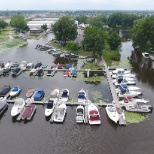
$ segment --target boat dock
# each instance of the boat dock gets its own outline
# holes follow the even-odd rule
[[[109,70],[104,60],[103,64],[105,69],[106,75],[110,89],[111,94],[114,102],[115,102],[115,105],[117,108],[121,108],[120,103],[119,105],[119,100],[117,94],[115,90],[115,88],[113,84],[111,76],[109,72]],[[124,115],[119,113],[119,125],[126,125],[126,121],[125,120]]]

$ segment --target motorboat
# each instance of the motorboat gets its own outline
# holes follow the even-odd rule
[[[11,88],[10,85],[4,85],[1,91],[0,92],[0,97],[4,97],[9,93]]]
[[[59,96],[60,91],[58,90],[60,89],[56,89],[52,91],[50,95],[50,100],[57,101]]]
[[[94,125],[101,124],[101,120],[99,112],[97,107],[95,107],[97,106],[92,103],[91,103],[89,104],[88,105],[88,117],[89,123],[90,125]]]
[[[42,68],[47,68],[48,65],[46,64],[42,64]]]
[[[119,115],[116,109],[115,105],[111,104],[107,104],[106,108],[106,112],[108,116],[113,122],[118,123],[119,119]]]
[[[10,95],[9,93],[10,97],[14,97],[18,95],[21,91],[22,89],[18,86],[14,86],[10,91]]]
[[[45,109],[45,115],[46,117],[50,116],[53,112],[55,105],[55,104],[53,100],[49,99],[49,100]]]
[[[57,68],[55,67],[58,66],[54,63],[51,65],[51,69]]]
[[[69,90],[67,89],[65,89],[61,91],[60,94],[60,100],[66,102],[64,101],[68,101],[69,95]]]
[[[63,76],[65,77],[69,77],[70,73],[67,69],[65,72],[64,70]]]
[[[85,119],[84,116],[84,107],[82,105],[78,105],[76,109],[76,122],[79,123],[83,123]]]
[[[128,97],[124,97],[124,99],[120,101],[119,102],[120,105],[123,106],[124,106],[132,104],[141,104],[142,105],[148,103],[149,101],[142,98],[141,99],[137,98],[134,98],[130,96],[126,96]]]
[[[142,93],[140,92],[134,91],[130,91],[127,89],[120,87],[120,92],[118,93],[118,97],[121,98],[128,97],[126,96],[136,97]]]
[[[121,87],[123,89],[127,89],[125,90],[139,92],[141,95],[142,93],[142,89],[136,86],[127,86],[127,84],[123,83],[122,85],[121,83],[119,87],[115,89],[117,94],[118,93],[121,91],[120,88]]]
[[[112,80],[113,83],[118,82],[123,82],[121,81],[125,80],[129,82],[134,81],[137,79],[130,77],[126,77],[122,75],[118,76],[117,77],[117,78]]]
[[[135,74],[127,73],[117,73],[119,74],[114,74],[112,75],[112,79],[115,79],[119,76],[123,76],[125,78],[135,78],[136,75]]]
[[[45,94],[43,88],[37,88],[34,93],[32,97],[34,100],[35,101],[39,101],[43,98]]]
[[[12,117],[16,116],[21,113],[21,112],[24,108],[25,104],[25,102],[23,98],[17,98],[15,101],[15,102],[11,110],[11,116],[14,116]]]
[[[122,83],[129,85],[136,85],[136,82],[134,81],[132,81],[124,79],[124,80],[120,81],[116,81],[114,84],[117,88],[120,84],[124,84]]]
[[[11,70],[11,68],[4,68],[3,71],[2,75],[3,73],[3,76],[8,76]]]
[[[81,89],[78,94],[78,102],[83,102],[83,104],[86,100],[86,94],[85,90]]]
[[[30,76],[35,75],[37,73],[38,69],[32,68],[29,73]]]
[[[29,98],[34,94],[35,90],[36,89],[31,88],[29,89],[28,89],[26,93],[26,97]]]
[[[142,55],[145,59],[149,59],[150,58],[149,53],[145,52],[143,52]]]
[[[22,73],[23,70],[19,67],[18,67],[14,69],[13,69],[11,73],[12,78],[13,77],[17,77],[20,73]]]
[[[12,65],[12,67],[18,67],[19,65],[19,63],[18,62],[14,62]]]
[[[31,120],[31,119],[34,114],[36,109],[36,105],[31,103],[32,104],[27,104],[24,109],[22,113],[22,115],[21,119],[24,120]]]
[[[21,61],[20,65],[18,66],[22,69],[25,70],[27,65],[27,61]]]
[[[54,118],[54,122],[63,122],[65,117],[67,108],[66,104],[62,103],[61,103],[57,105],[55,111]]]
[[[8,106],[6,98],[0,98],[0,116],[3,112]]]
[[[111,75],[122,73],[124,74],[125,73],[126,74],[131,72],[123,68],[116,68],[116,69],[112,71]]]
[[[78,70],[75,69],[71,70],[70,75],[70,76],[75,77],[77,77],[77,71]]]
[[[152,112],[153,108],[151,105],[145,105],[147,104],[142,105],[137,103],[138,104],[132,104],[125,106],[124,107],[125,110],[131,112],[136,112],[147,113]]]
[[[5,70],[7,68],[11,68],[13,65],[14,64],[10,61],[8,61],[5,65]]]
[[[34,67],[35,69],[40,68],[41,68],[42,64],[42,62],[37,62],[35,66]]]
[[[34,68],[34,64],[32,63],[28,63],[26,67],[26,69],[30,69]]]
[[[59,69],[63,69],[63,64],[59,64],[58,62],[57,67]]]
[[[4,66],[5,66],[3,61],[0,61],[0,68],[4,68]]]
[[[39,69],[36,74],[36,76],[40,76],[39,77],[44,75],[44,70],[43,69]]]

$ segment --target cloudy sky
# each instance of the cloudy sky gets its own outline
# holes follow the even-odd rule
[[[43,10],[154,10],[154,0],[0,0],[0,10]]]

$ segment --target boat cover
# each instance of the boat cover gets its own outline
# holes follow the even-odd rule
[[[69,63],[67,64],[66,65],[66,69],[68,69],[72,67],[72,65],[73,64]]]

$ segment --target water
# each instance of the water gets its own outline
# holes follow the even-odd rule
[[[105,112],[105,108],[100,108],[100,112],[102,124],[99,126],[92,126],[81,124],[76,124],[75,119],[75,107],[68,107],[67,114],[64,124],[50,124],[44,115],[44,110],[45,106],[41,105],[37,105],[37,110],[32,120],[26,123],[22,122],[16,122],[10,115],[12,104],[9,104],[9,108],[0,119],[0,146],[2,154],[15,154],[20,153],[25,154],[29,153],[38,154],[63,154],[94,154],[92,153],[101,154],[113,154],[111,153],[120,154],[126,153],[133,154],[153,154],[154,132],[153,134],[154,121],[154,117],[151,113],[148,120],[139,124],[132,124],[125,127],[119,127],[109,120]],[[0,88],[5,84],[10,84],[11,86],[20,85],[22,89],[20,96],[25,98],[26,89],[31,88],[43,87],[47,98],[52,90],[56,88],[67,88],[70,90],[70,94],[73,98],[77,97],[78,91],[82,88],[89,90],[89,98],[92,100],[92,96],[90,92],[95,91],[100,91],[103,95],[104,98],[111,100],[111,95],[106,81],[104,81],[100,84],[96,86],[92,84],[87,84],[82,81],[75,79],[65,79],[62,75],[62,73],[57,73],[53,79],[45,76],[41,78],[33,77],[29,77],[28,73],[25,72],[16,78],[8,77],[0,77]],[[53,37],[52,34],[38,41],[33,40],[29,41],[28,45],[22,48],[9,51],[5,53],[1,54],[1,58],[5,63],[9,60],[19,62],[23,60],[36,63],[37,61],[41,61],[49,65],[56,60],[52,56],[40,51],[38,51],[33,47],[37,44],[43,44],[50,40]],[[142,75],[143,73],[139,75],[137,84],[142,88],[144,92],[143,96],[151,101],[151,105],[154,96],[152,91],[153,87],[150,82],[144,82]],[[129,57],[132,49],[131,42],[124,42],[122,48],[123,59]],[[138,62],[132,71],[136,74],[141,71]]]

